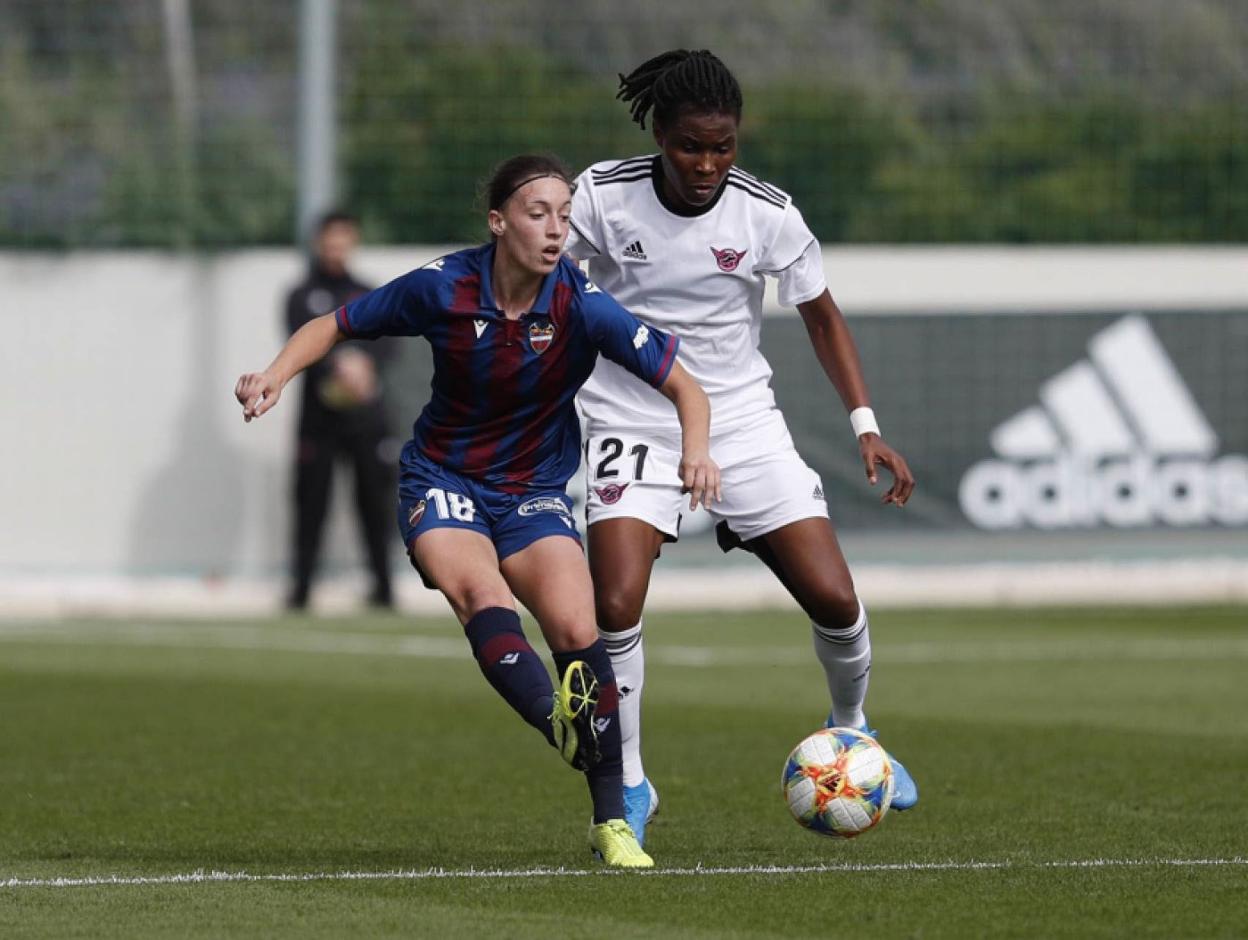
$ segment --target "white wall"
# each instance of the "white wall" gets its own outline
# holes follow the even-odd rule
[[[302,261],[293,250],[259,250],[195,257],[139,252],[56,255],[0,254],[0,515],[0,577],[142,574],[185,574],[226,577],[272,575],[286,567],[289,520],[289,457],[293,436],[294,396],[259,422],[244,425],[231,391],[240,372],[264,368],[284,339],[280,309],[284,293],[301,275]],[[825,261],[835,296],[850,315],[889,310],[1242,307],[1248,299],[1248,249],[855,249],[828,250]],[[444,247],[369,249],[360,258],[360,274],[379,283],[446,252]],[[327,540],[328,562],[355,559],[357,540],[341,498]]]
[[[281,308],[285,290],[300,277],[303,263],[295,251],[252,251],[190,258],[156,253],[77,254],[68,256],[0,255],[4,341],[0,351],[0,574],[192,573],[202,575],[266,574],[285,568],[289,525],[289,467],[297,389],[262,421],[245,424],[231,391],[240,372],[264,368],[284,339]],[[383,280],[442,253],[431,248],[370,253],[359,266],[367,276]],[[341,525],[345,510],[336,517],[327,546],[330,558],[355,555],[356,535]]]

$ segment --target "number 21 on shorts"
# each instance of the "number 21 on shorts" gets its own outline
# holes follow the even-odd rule
[[[595,481],[636,482],[643,480],[649,448],[647,444],[626,442],[616,437],[606,437],[597,441],[594,453],[586,454],[594,469],[593,476]]]

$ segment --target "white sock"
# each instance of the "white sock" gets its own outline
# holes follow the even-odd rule
[[[643,620],[625,631],[609,632],[599,629],[599,635],[610,657],[619,695],[619,717],[623,762],[623,782],[625,786],[637,786],[644,781],[644,773],[640,752],[640,717],[642,690],[644,683],[644,653],[642,633]]]
[[[871,651],[868,620],[865,609],[860,602],[858,619],[850,627],[839,629],[828,628],[812,622],[815,652],[825,671],[832,702],[832,718],[834,726],[860,728],[865,722],[863,707],[867,691],[871,661]]]

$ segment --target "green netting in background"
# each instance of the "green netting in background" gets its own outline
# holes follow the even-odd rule
[[[792,192],[821,240],[834,242],[1248,242],[1248,4],[1240,0],[999,0],[876,0],[694,3],[665,0],[558,2],[551,0],[340,0],[338,7],[339,164],[342,200],[363,214],[369,241],[432,243],[475,241],[481,234],[475,188],[494,163],[519,150],[554,149],[578,169],[591,161],[648,152],[651,142],[613,98],[617,73],[670,46],[711,47],[737,72],[746,93],[741,165]],[[291,242],[295,214],[298,1],[191,0],[193,91],[189,126],[178,132],[161,0],[109,4],[85,0],[0,0],[0,245],[27,248],[139,246],[224,247]]]

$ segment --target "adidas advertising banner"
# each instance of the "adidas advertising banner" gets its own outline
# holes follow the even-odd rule
[[[1123,313],[1119,314],[924,316],[866,316],[851,319],[884,435],[908,458],[921,487],[906,511],[881,513],[864,483],[843,410],[819,369],[799,320],[772,318],[765,323],[763,347],[776,372],[775,389],[801,452],[823,477],[834,519],[840,528],[954,528],[985,531],[1195,530],[1248,528],[1248,312]]]
[[[1040,404],[1026,409],[994,428],[989,439],[995,458],[975,462],[959,480],[959,504],[967,518],[980,528],[1015,528],[1028,524],[1043,528],[1168,524],[1178,526],[1218,523],[1232,526],[1248,524],[1248,456],[1220,453],[1220,440],[1145,317],[1130,315],[1097,332],[1088,343],[1088,357],[1060,371],[1039,387]]]

